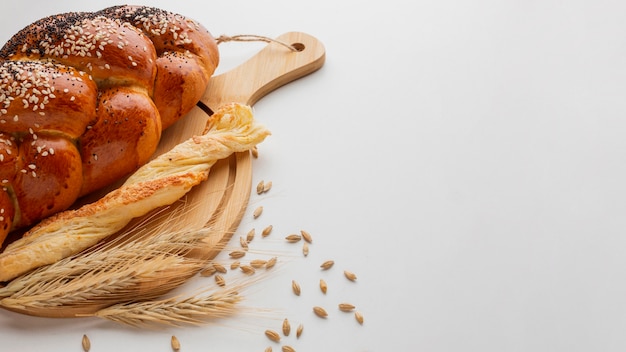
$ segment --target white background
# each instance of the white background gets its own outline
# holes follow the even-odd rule
[[[252,229],[274,224],[273,239],[257,240],[258,256],[280,254],[279,270],[260,278],[241,293],[246,297],[241,315],[203,327],[147,331],[127,328],[95,319],[53,320],[0,312],[1,351],[79,351],[82,334],[90,335],[93,351],[170,351],[169,336],[177,335],[185,351],[262,351],[268,346],[280,350],[263,335],[265,328],[279,329],[283,317],[306,326],[302,338],[283,338],[298,351],[620,351],[626,350],[626,235],[626,138],[626,4],[622,1],[493,0],[463,1],[178,1],[136,1],[187,15],[203,23],[214,35],[257,34],[275,37],[290,31],[302,31],[317,37],[326,46],[327,60],[322,70],[278,90],[256,104],[256,116],[274,132],[259,148],[261,157],[254,161],[254,181],[272,180],[274,187],[268,194],[251,196],[251,205],[235,239]],[[30,1],[4,2],[0,17],[0,41],[42,16],[68,11],[95,10],[117,3],[113,1]],[[263,46],[255,43],[228,43],[220,45],[223,71],[234,66]],[[298,247],[284,245],[282,235],[306,228],[315,238],[308,258],[301,257]],[[353,302],[366,318],[360,327],[350,315],[336,311],[337,302]],[[325,306],[332,315],[323,322],[311,313],[312,305]],[[344,268],[358,273],[357,283],[349,283],[340,273]],[[316,287],[320,277],[329,282],[329,295],[323,296]],[[295,297],[289,289],[294,278],[303,287],[302,297]],[[319,263],[334,258],[336,265],[330,272],[320,272]],[[249,215],[257,205],[264,205],[265,213],[255,221]],[[199,285],[212,285],[212,279],[204,279]]]

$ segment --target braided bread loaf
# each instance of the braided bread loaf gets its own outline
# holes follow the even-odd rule
[[[10,231],[30,225],[54,213],[68,208],[80,197],[108,185],[133,171],[147,162],[156,149],[163,129],[171,125],[191,110],[202,96],[218,63],[217,42],[203,26],[185,17],[155,8],[138,6],[116,6],[96,12],[69,13],[52,16],[36,21],[13,36],[0,51],[0,192],[0,245]]]

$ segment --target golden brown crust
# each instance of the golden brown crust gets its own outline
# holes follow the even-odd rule
[[[129,22],[144,33],[152,42],[157,53],[157,77],[154,93],[154,100],[159,110],[164,128],[169,126],[192,109],[202,96],[211,77],[219,63],[219,54],[216,41],[206,28],[194,20],[158,8],[143,6],[114,6],[103,10],[97,13],[107,17]]]
[[[20,146],[20,156],[19,169],[15,180],[12,185],[20,210],[20,226],[27,226],[41,219],[57,212],[68,208],[77,199],[79,190],[76,185],[82,183],[82,163],[79,152],[74,144],[66,138],[44,135],[35,139],[33,134],[24,138]],[[43,153],[42,150],[54,150],[53,153]]]
[[[89,76],[74,68],[46,62],[32,61],[5,61],[0,63],[0,107],[0,131],[13,134],[27,133],[31,130],[36,133],[47,133],[62,134],[71,139],[80,136],[95,119],[95,110],[98,91],[95,83]]]
[[[27,226],[44,217],[69,207],[77,199],[79,187],[82,183],[82,169],[80,155],[73,140],[84,133],[88,125],[94,122],[97,96],[97,85],[83,73],[73,68],[46,62],[23,62],[5,61],[0,64],[0,103],[3,107],[0,111],[0,150],[0,178],[2,198],[12,198],[0,210],[0,217],[3,211],[13,213],[9,229]],[[0,237],[6,237],[6,223],[0,223]]]
[[[161,127],[159,115],[153,102],[143,93],[134,91],[126,87],[112,88],[101,91],[97,113],[97,122],[79,138],[80,152],[82,157],[84,181],[80,194],[85,195],[112,183],[136,169],[147,162],[156,149],[161,135]]]

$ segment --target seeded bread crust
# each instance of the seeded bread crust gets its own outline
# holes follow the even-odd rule
[[[191,110],[202,96],[219,61],[216,41],[206,29],[193,20],[157,8],[141,6],[116,6],[96,12],[74,12],[51,16],[38,20],[15,34],[0,50],[0,167],[0,245],[10,231],[31,225],[44,218],[69,207],[78,198],[108,185],[129,174],[148,161],[156,149],[163,129],[174,123]]]

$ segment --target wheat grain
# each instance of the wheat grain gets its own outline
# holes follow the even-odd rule
[[[296,337],[299,339],[303,332],[303,324],[299,324],[299,325],[296,332]]]
[[[349,280],[351,281],[355,281],[357,278],[355,274],[353,272],[345,270],[344,273],[345,277]]]
[[[314,312],[318,317],[325,318],[329,315],[328,314],[324,308],[317,306],[313,307],[313,309]]]
[[[298,296],[300,296],[301,292],[301,289],[299,284],[294,280],[292,280],[292,291]]]
[[[320,279],[320,283],[319,284],[321,290],[325,295],[327,292],[327,283],[324,281],[326,280]]]
[[[256,219],[262,214],[263,210],[263,206],[260,206],[256,208],[253,213],[253,218]]]
[[[263,229],[262,233],[262,237],[268,237],[271,232],[273,228],[273,225],[268,225],[267,227]]]
[[[328,260],[324,262],[319,266],[324,270],[327,270],[331,268],[334,264],[334,261],[332,260]]]
[[[262,192],[265,193],[270,191],[272,187],[272,181],[268,181],[264,186]]]
[[[228,271],[227,270],[223,265],[214,262],[213,264],[212,264],[216,271],[220,273],[224,274]]]
[[[200,274],[201,276],[206,277],[213,276],[211,275],[215,274],[216,270],[213,266],[210,266],[201,271]]]
[[[309,243],[313,243],[311,242],[313,241],[311,236],[310,233],[304,230],[301,230],[301,234],[304,240]]]
[[[256,189],[256,191],[258,195],[262,194],[264,190],[264,181],[262,180],[257,184]]]
[[[282,345],[281,351],[284,352],[296,352],[294,348],[288,345],[284,345],[283,347]]]
[[[355,318],[359,324],[363,325],[364,321],[363,315],[359,312],[357,312],[359,311],[355,312]]]
[[[265,266],[266,269],[270,269],[270,268],[274,267],[277,262],[277,257],[271,257],[267,262]]]
[[[269,346],[263,351],[268,352],[272,352],[272,348],[273,347]]]
[[[242,248],[242,249],[247,251],[249,248],[247,239],[243,237],[240,237],[239,241]]]
[[[246,238],[246,240],[249,244],[254,239],[255,235],[255,229],[253,228],[247,233]]]
[[[86,334],[82,336],[82,343],[83,351],[85,352],[89,352],[91,347],[91,343],[90,340]]]
[[[250,262],[250,266],[251,266],[256,269],[261,268],[265,266],[266,266],[267,262],[266,260],[259,259],[255,259]]]
[[[291,234],[285,237],[285,239],[290,243],[295,243],[300,241],[301,240],[301,236],[296,234]]]
[[[354,310],[355,308],[355,306],[351,304],[347,303],[340,303],[338,306],[340,311],[345,312],[350,312]]]
[[[215,281],[220,287],[224,287],[226,283],[224,278],[223,276],[218,274],[219,275],[215,275]]]
[[[247,252],[239,250],[234,250],[236,251],[231,251],[229,254],[230,257],[234,259],[239,259],[245,256]]]
[[[179,341],[177,337],[173,335],[171,337],[171,346],[173,350],[174,351],[176,352],[180,350],[181,346]]]
[[[235,261],[231,263],[230,268],[232,270],[234,270],[240,267],[240,261]]]
[[[240,268],[241,271],[245,274],[250,275],[254,274],[256,270],[251,266],[247,265],[242,265]]]
[[[289,336],[291,329],[291,327],[288,319],[286,317],[283,321],[282,328],[283,333],[285,336]]]
[[[251,148],[251,153],[254,158],[258,158],[259,154],[258,151],[258,147],[256,145]]]
[[[269,329],[265,331],[265,335],[272,341],[275,342],[279,342],[281,338],[279,334],[275,331]]]

